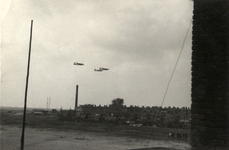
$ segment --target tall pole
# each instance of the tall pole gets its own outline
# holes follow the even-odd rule
[[[23,122],[22,128],[21,143],[21,150],[25,149],[24,148],[24,136],[25,126],[26,114],[27,94],[28,87],[29,73],[30,62],[31,48],[32,38],[32,34],[33,20],[31,20],[31,25],[30,36],[29,51],[28,59],[27,74],[26,82],[25,93],[24,107]]]
[[[48,96],[47,98],[47,102],[46,107],[46,112],[48,109]]]
[[[49,99],[49,111],[50,113],[50,109],[51,97]]]

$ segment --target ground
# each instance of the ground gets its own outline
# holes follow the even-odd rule
[[[167,149],[174,150],[187,150],[191,149],[189,142],[190,133],[190,129],[181,129],[159,128],[154,128],[151,126],[134,127],[126,125],[113,125],[104,123],[86,122],[64,121],[59,120],[57,116],[45,116],[27,115],[26,120],[25,137],[24,146],[24,150],[94,150],[133,150],[152,149],[163,150]],[[6,110],[0,110],[0,138],[1,136],[0,145],[0,150],[19,150],[21,145],[22,123],[22,113],[15,112]],[[168,137],[168,133],[178,133],[182,135],[185,133],[188,135],[188,138],[184,138]]]
[[[151,148],[162,147],[171,149],[182,150],[186,150],[190,149],[190,145],[188,143],[180,141],[176,141],[152,140],[146,139],[117,136],[108,135],[94,132],[94,133],[87,132],[73,131],[64,131],[53,129],[30,128],[26,128],[25,133],[25,143],[24,149],[27,150],[71,150],[75,149],[80,150],[126,150],[147,148]],[[5,125],[1,125],[1,150],[16,150],[20,149],[20,141],[22,130],[20,127],[14,126]]]

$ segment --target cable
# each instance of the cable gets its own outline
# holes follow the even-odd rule
[[[167,94],[168,89],[172,78],[176,69],[178,63],[183,50],[184,45],[189,31],[190,27],[192,23],[192,20],[190,23],[187,31],[182,45],[179,55],[174,68],[168,83],[166,89],[163,99],[162,104],[161,102],[161,107],[163,105],[165,98]]]
[[[12,0],[10,0],[10,2],[8,6],[7,11],[3,17],[1,24],[2,26],[3,21],[4,21],[6,16],[9,11],[11,4]]]
[[[192,23],[192,19],[190,23],[184,39],[182,45],[178,58],[175,64],[175,66],[173,70],[168,83],[166,89],[162,102],[161,105],[161,108],[163,104],[168,90],[169,86],[175,71],[181,55],[183,50],[186,39],[190,28]],[[154,128],[151,132],[149,140],[146,147],[147,149],[152,135],[154,131]]]
[[[56,78],[56,79],[55,79],[51,78],[55,81],[57,81],[61,84],[63,85],[61,86],[63,86],[72,94],[74,94],[70,89],[61,82],[58,80],[56,80],[58,79],[54,76],[49,73],[49,75],[53,76],[55,78]],[[45,68],[36,58],[32,56],[35,61],[37,61],[37,63],[41,66],[48,72],[47,70],[49,70]]]
[[[19,60],[17,64],[13,65],[13,67],[12,67],[3,74],[2,73],[2,77],[6,75],[8,73],[15,67],[19,65],[22,61],[23,60],[27,57],[27,55],[25,56],[20,60]]]

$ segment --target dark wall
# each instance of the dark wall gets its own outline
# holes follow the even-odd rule
[[[208,150],[215,149],[229,149],[229,29],[229,0],[194,0],[193,22],[192,61],[192,94],[191,119],[192,117],[191,126],[191,144],[193,150],[200,149]]]

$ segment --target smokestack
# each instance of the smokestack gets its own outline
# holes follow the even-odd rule
[[[78,85],[76,85],[76,91],[75,104],[75,112],[78,105]]]

